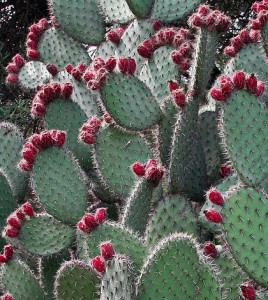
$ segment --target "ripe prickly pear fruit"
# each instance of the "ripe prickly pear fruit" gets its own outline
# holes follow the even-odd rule
[[[7,218],[7,224],[14,228],[19,229],[21,228],[21,223],[20,219],[18,219],[16,215],[13,214]]]
[[[9,293],[5,293],[5,294],[1,296],[1,300],[14,300],[13,296]]]
[[[222,195],[217,189],[213,188],[211,188],[207,193],[208,199],[213,203],[217,205],[223,205],[224,201],[224,199]]]
[[[17,238],[19,235],[19,230],[13,227],[9,226],[8,226],[6,227],[5,227],[4,231],[4,235],[5,235],[10,238]]]
[[[144,176],[145,174],[145,169],[144,165],[138,162],[135,162],[132,166],[132,171],[138,176]]]
[[[95,213],[95,219],[98,224],[99,224],[103,223],[106,219],[107,215],[107,209],[105,208],[98,208]]]
[[[34,211],[32,205],[28,202],[27,202],[22,205],[22,209],[25,214],[30,217],[33,217],[34,215]]]
[[[256,292],[253,286],[250,282],[246,282],[240,285],[240,292],[243,298],[247,300],[255,300],[256,298]]]
[[[5,245],[4,248],[4,255],[7,259],[8,260],[12,259],[12,258],[14,254],[14,253],[13,249],[11,245]]]
[[[203,247],[203,251],[204,255],[212,258],[216,258],[218,255],[217,250],[215,246],[212,242],[208,241],[204,243]]]
[[[96,257],[92,259],[90,263],[91,263],[92,266],[97,272],[102,273],[105,271],[106,267],[106,263],[103,257],[101,256],[96,256]]]
[[[101,243],[100,247],[100,251],[101,255],[106,261],[110,260],[114,257],[115,253],[114,249],[111,243],[107,242],[103,243]]]
[[[83,220],[86,225],[90,230],[93,229],[97,227],[98,223],[97,223],[94,215],[89,213],[86,213],[83,218]]]
[[[222,217],[220,213],[213,209],[208,209],[210,210],[205,210],[203,211],[208,221],[215,223],[219,223],[222,222]]]

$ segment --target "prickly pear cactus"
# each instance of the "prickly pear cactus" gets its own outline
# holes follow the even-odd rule
[[[199,5],[203,1],[169,0],[102,0],[78,1],[49,0],[51,19],[43,19],[29,27],[25,55],[17,54],[8,65],[6,83],[12,87],[19,85],[32,95],[30,106],[32,118],[41,120],[42,129],[24,138],[16,126],[9,123],[0,123],[0,223],[2,232],[0,262],[1,299],[124,300],[196,299],[213,300],[268,299],[267,239],[268,233],[268,123],[267,94],[268,68],[266,55],[268,35],[268,1],[256,2],[251,9],[257,16],[236,36],[223,51],[227,58],[223,74],[214,79],[213,73],[221,35],[229,29],[231,21],[229,17],[207,5]],[[177,27],[178,22],[185,27]]]

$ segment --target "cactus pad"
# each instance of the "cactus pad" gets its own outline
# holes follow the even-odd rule
[[[150,13],[152,6],[154,2],[154,0],[144,0],[146,1],[140,0],[126,0],[127,3],[132,12],[137,16],[141,18],[145,18]]]

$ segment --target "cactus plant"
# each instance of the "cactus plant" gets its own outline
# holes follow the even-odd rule
[[[7,84],[14,86],[18,85],[32,93],[31,113],[33,118],[42,120],[42,129],[24,139],[16,126],[8,123],[0,123],[0,184],[2,247],[7,243],[0,257],[1,299],[92,299],[123,300],[198,299],[210,300],[239,299],[268,299],[267,255],[268,133],[267,89],[264,85],[268,78],[266,53],[267,43],[268,1],[256,2],[251,9],[258,15],[225,47],[226,65],[219,77],[215,79],[212,75],[221,34],[228,30],[231,20],[225,15],[200,1],[172,0],[67,1],[49,0],[51,15],[50,20],[42,19],[30,27],[26,43],[26,59],[18,53],[7,66]],[[185,27],[177,27],[186,20]],[[88,48],[94,49],[90,56]]]

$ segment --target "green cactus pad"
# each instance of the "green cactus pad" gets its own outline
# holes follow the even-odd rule
[[[168,23],[175,22],[182,18],[189,13],[194,10],[194,8],[198,6],[201,2],[201,0],[171,0],[165,1],[159,0],[155,0],[154,6],[152,12],[152,17],[156,19],[160,19]]]
[[[34,190],[40,202],[47,212],[52,215],[57,219],[64,222],[72,224],[76,224],[79,219],[83,216],[87,206],[87,187],[84,174],[77,163],[72,157],[70,153],[62,149],[53,146],[43,151],[40,151],[36,157],[32,172],[32,179]]]
[[[97,3],[100,9],[107,19],[108,23],[117,23],[122,24],[126,23],[130,21],[135,17],[131,11],[125,0],[98,0]]]
[[[17,205],[16,200],[13,195],[11,188],[7,179],[1,171],[0,172],[0,233],[6,224],[6,218],[15,210]]]
[[[105,273],[102,279],[101,288],[101,295],[100,300],[116,300],[120,299],[129,300],[134,299],[135,290],[134,285],[134,271],[132,267],[131,263],[126,256],[119,254],[112,258],[113,259],[109,261],[106,268]]]
[[[178,110],[175,106],[173,98],[169,97],[163,101],[161,108],[162,110],[163,116],[159,125],[160,140],[160,144],[159,147],[161,160],[165,165],[167,167],[169,163],[172,140],[173,132],[176,121],[176,116],[178,112]]]
[[[102,100],[108,112],[120,126],[124,127],[131,130],[143,130],[157,123],[161,117],[161,112],[158,104],[148,87],[134,76],[128,76],[123,74],[111,73],[108,78],[106,83],[102,86],[101,91]]]
[[[221,211],[222,207],[212,203],[208,198],[207,198],[201,209],[200,213],[199,214],[198,221],[201,225],[202,227],[211,232],[218,234],[222,233],[223,229],[222,224],[220,223],[215,223],[208,221],[204,214],[204,210],[213,209],[214,209],[219,212]],[[222,193],[225,198],[226,193],[233,189],[238,183],[237,175],[233,175],[228,177],[221,181],[221,183],[215,187],[218,191]]]
[[[240,299],[239,294],[239,285],[244,282],[248,280],[248,275],[242,270],[233,258],[230,252],[226,251],[223,251],[214,261],[214,262],[219,269],[219,276],[221,280],[223,285],[222,288],[223,299],[232,299],[236,300]]]
[[[146,39],[150,37],[151,35],[155,33],[152,28],[152,21],[150,20],[139,20],[135,19],[127,28],[121,38],[120,42],[118,46],[118,56],[121,56],[134,57],[136,61],[137,69],[138,70],[139,70],[141,65],[144,61],[144,58],[143,58],[138,54],[137,49],[140,43],[141,43]]]
[[[70,227],[58,221],[51,216],[47,214],[39,214],[25,222],[23,224],[20,231],[19,238],[20,243],[30,252],[33,254],[42,255],[49,255],[54,254],[70,246],[73,240],[74,230]]]
[[[37,61],[29,61],[21,68],[18,75],[19,75],[19,82],[20,84],[23,88],[32,90],[36,88],[37,85],[40,85],[48,83],[52,76],[50,74],[47,70],[45,65],[41,62]]]
[[[0,125],[0,168],[5,175],[11,187],[13,194],[21,199],[23,197],[28,183],[28,174],[20,171],[17,166],[21,158],[20,152],[24,143],[22,134],[16,126],[10,123],[2,122]]]
[[[171,59],[170,54],[174,49],[173,47],[169,46],[164,46],[157,49],[150,58],[150,59],[145,62],[142,68],[139,76],[140,80],[144,82],[151,90],[153,94],[159,103],[163,103],[163,98],[170,95],[170,90],[169,92],[167,81],[172,80],[178,80],[180,74],[178,68]]]
[[[88,234],[86,234],[78,230],[77,235],[77,244],[79,256],[81,258],[85,257],[85,251],[89,257],[93,258],[99,254],[99,245],[101,242],[110,241],[112,244],[116,252],[122,254],[126,254],[134,264],[135,268],[139,270],[143,263],[143,261],[146,250],[145,246],[138,237],[122,226],[118,224],[109,222],[105,222],[105,223],[98,225],[98,227]]]
[[[174,299],[188,300],[192,299],[205,300],[210,299],[221,300],[219,284],[213,270],[208,266],[208,262],[201,255],[198,246],[192,238],[184,234],[175,234],[170,236],[161,242],[154,248],[143,266],[139,280],[138,296],[137,300]]]
[[[69,299],[76,300],[84,299],[85,300],[89,300],[98,299],[98,290],[97,286],[99,285],[100,281],[98,277],[94,273],[90,266],[80,261],[74,260],[66,262],[62,265],[57,274],[55,282],[54,291],[56,295],[56,299],[61,300],[65,300]]]
[[[51,63],[55,64],[59,68],[63,68],[65,65],[70,64],[76,65],[81,62],[85,62],[85,63],[89,64],[91,60],[84,47],[79,43],[75,41],[70,37],[65,34],[61,29],[51,28],[46,30],[42,36],[38,45],[38,50],[40,57],[41,61],[46,64]]]
[[[114,191],[118,196],[127,197],[131,188],[134,184],[136,177],[129,167],[136,161],[146,162],[152,155],[151,151],[139,135],[124,132],[110,125],[100,132],[97,137],[95,148],[96,163],[101,176],[108,187]]]
[[[12,259],[8,263],[1,265],[1,273],[0,277],[2,290],[7,291],[13,295],[14,299],[22,300],[34,300],[32,299],[44,300],[46,299],[43,291],[34,275],[27,265],[21,261]]]
[[[266,23],[262,30],[261,29],[261,33],[263,44],[263,45],[266,51],[268,50],[268,24],[266,21]]]
[[[155,210],[147,228],[146,233],[146,243],[150,248],[167,236],[172,233],[181,232],[186,233],[194,237],[198,237],[198,226],[196,218],[192,209],[191,202],[187,199],[180,195],[169,195],[159,202]]]
[[[110,57],[117,57],[116,51],[117,49],[117,45],[108,40],[108,41],[103,42],[99,45],[94,54],[94,56],[95,58],[100,57],[104,59],[105,60],[109,58]]]
[[[129,7],[136,17],[144,18],[148,16],[150,12],[154,2],[154,0],[126,0],[127,3]]]
[[[236,70],[242,70],[247,73],[255,73],[259,80],[266,82],[268,75],[268,65],[266,57],[266,53],[261,43],[250,43],[242,48],[237,54],[236,57],[232,58],[226,66],[224,71],[227,75],[231,76]],[[268,105],[268,90],[266,87],[262,98],[264,102]]]
[[[226,199],[222,211],[224,232],[231,251],[234,257],[243,270],[247,272],[259,285],[268,286],[268,279],[267,264],[268,256],[268,245],[265,241],[268,234],[267,220],[268,206],[267,196],[263,195],[251,188],[243,188]]]
[[[255,96],[244,90],[232,93],[225,104],[222,119],[222,132],[226,149],[236,171],[244,182],[252,186],[259,184],[263,179],[267,177],[268,173],[268,113],[263,103]]]
[[[206,162],[207,174],[210,177],[217,173],[222,163],[222,156],[220,146],[220,141],[218,125],[218,116],[216,112],[210,111],[206,111],[199,115],[199,126],[201,138],[202,143],[205,155]]]
[[[125,204],[125,209],[122,221],[122,225],[132,230],[139,235],[143,234],[145,229],[150,211],[150,207],[153,193],[155,187],[153,183],[145,178],[143,178],[137,182]]]
[[[53,0],[52,3],[53,13],[56,17],[57,20],[65,32],[73,38],[79,41],[84,44],[97,45],[102,41],[105,33],[105,26],[104,19],[101,15],[99,10],[97,6],[97,0],[89,0],[85,2],[84,0],[80,0],[69,2],[64,1],[66,0]]]
[[[87,116],[77,103],[63,99],[59,99],[54,101],[48,105],[47,110],[45,116],[45,121],[47,129],[55,129],[66,131],[67,138],[65,144],[65,146],[73,152],[79,163],[82,168],[90,169],[92,167],[92,163],[90,158],[92,155],[90,152],[90,146],[85,144],[78,141],[79,130],[82,126],[87,120]]]

